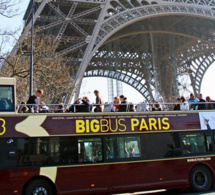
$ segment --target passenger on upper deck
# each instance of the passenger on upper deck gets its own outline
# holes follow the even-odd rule
[[[184,97],[185,96],[181,96],[181,101],[180,110],[185,111],[189,110],[189,104],[188,103]]]
[[[161,109],[162,111],[161,106],[159,102],[154,102],[156,103],[151,105],[151,110],[154,111],[161,111]]]
[[[114,98],[114,102],[113,100],[114,106],[113,104],[114,110],[115,111],[117,112],[119,110],[120,106],[120,100],[117,96],[115,97]]]
[[[58,105],[56,112],[59,113],[64,113],[65,112],[64,105],[63,103],[62,103]]]
[[[136,111],[135,108],[134,104],[131,102],[129,102],[127,111],[130,112],[135,112]]]
[[[181,100],[181,98],[177,98],[176,101],[177,105],[176,103],[173,109],[174,110],[180,110]]]
[[[29,110],[29,108],[27,107],[25,102],[21,102],[21,105],[19,106],[18,113],[27,113]]]
[[[202,98],[202,94],[201,93],[197,95],[197,97],[199,101],[200,104],[198,104],[197,109],[200,110],[205,110],[206,108],[206,104],[205,103],[206,101]]]
[[[87,96],[84,96],[82,100],[81,99],[82,103],[80,105],[80,112],[91,112],[92,107],[91,106],[90,102]]]
[[[208,96],[206,98],[207,105],[206,103],[206,108],[207,110],[214,109],[215,109],[215,101],[214,100],[210,100],[212,99]]]
[[[102,100],[100,96],[100,94],[98,90],[95,90],[94,93],[96,97],[96,109],[95,107],[94,112],[103,112]]]
[[[189,105],[190,109],[191,110],[196,110],[197,106],[195,103],[198,102],[198,99],[194,97],[193,93],[190,94],[190,99],[188,99],[188,102],[190,106]]]
[[[32,105],[28,105],[28,109],[29,108],[31,113],[38,113],[39,111],[40,98],[43,94],[43,90],[39,89],[38,89],[35,95],[30,96],[27,102],[27,104],[31,104]]]
[[[79,99],[75,100],[75,102],[71,105],[67,111],[68,112],[80,112],[81,98],[77,98]]]
[[[48,113],[50,109],[49,108],[44,102],[39,103],[42,104],[38,107],[40,107],[39,112],[42,113]]]
[[[121,104],[120,104],[118,112],[126,112],[127,110],[127,105],[128,107],[127,102],[126,100],[128,99],[123,95],[120,95],[120,98]]]

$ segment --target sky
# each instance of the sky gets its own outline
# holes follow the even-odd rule
[[[108,101],[108,95],[107,78],[102,78],[98,77],[96,78],[84,78],[81,89],[80,93],[80,97],[85,96],[87,95],[91,101],[91,102],[95,102],[94,90],[96,89],[100,91],[103,101],[106,102]],[[29,1],[30,0],[21,0],[20,6],[19,4],[21,14],[12,18],[8,19],[0,16],[0,29],[4,28],[13,30],[24,26],[23,16],[28,5]],[[202,85],[201,88],[201,92],[203,95],[203,99],[207,96],[209,96],[213,99],[215,99],[215,89],[213,88],[213,84],[215,84],[215,64],[213,64],[207,71],[203,79]],[[136,90],[128,85],[123,83],[123,94],[128,98],[128,102],[138,103],[144,101],[144,99],[140,93]],[[12,44],[5,47],[9,48],[12,48]]]

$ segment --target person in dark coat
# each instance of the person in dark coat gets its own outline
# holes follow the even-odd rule
[[[197,97],[199,101],[198,108],[198,110],[205,110],[206,108],[206,101],[202,98],[202,94],[198,94]]]
[[[127,100],[126,102],[127,98],[123,95],[120,95],[120,100],[121,104],[120,104],[118,112],[126,112],[127,110],[128,105],[127,104]]]
[[[206,109],[208,110],[215,109],[215,101],[214,100],[210,100],[212,99],[208,96],[206,98],[207,105],[206,103]]]
[[[79,99],[75,100],[75,102],[71,105],[67,111],[68,112],[80,112],[81,98],[77,98]]]
[[[43,94],[43,90],[39,89],[37,90],[35,95],[30,96],[27,102],[27,105],[31,113],[38,113],[40,110],[39,103],[40,105],[40,98]]]
[[[91,112],[92,108],[92,107],[89,100],[87,96],[84,96],[82,100],[81,99],[82,103],[80,105],[80,112]]]
[[[174,110],[180,110],[181,98],[177,98],[176,103],[173,109]]]

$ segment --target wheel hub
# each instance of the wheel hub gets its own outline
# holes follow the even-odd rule
[[[36,187],[33,192],[33,195],[48,195],[48,194],[47,190],[43,187],[39,186],[41,187]]]
[[[205,174],[201,172],[197,172],[195,178],[196,184],[199,186],[204,186],[206,182],[206,178]]]

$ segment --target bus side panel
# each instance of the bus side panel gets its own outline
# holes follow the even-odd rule
[[[56,183],[60,192],[64,194],[83,194],[83,192],[90,194],[100,193],[105,191],[110,193],[134,191],[142,190],[147,189],[155,189],[176,187],[188,187],[189,185],[188,171],[190,168],[190,166],[184,166],[184,159],[180,160],[156,161],[147,162],[129,163],[120,163],[105,165],[82,166],[58,168],[58,174]]]
[[[29,168],[21,169],[17,168],[19,169],[14,169],[6,170],[8,169],[1,170],[0,179],[0,183],[1,195],[7,195],[14,194],[14,191],[18,191],[19,192],[15,194],[21,194],[24,186],[27,182],[28,181],[32,178],[39,175],[39,168]]]

